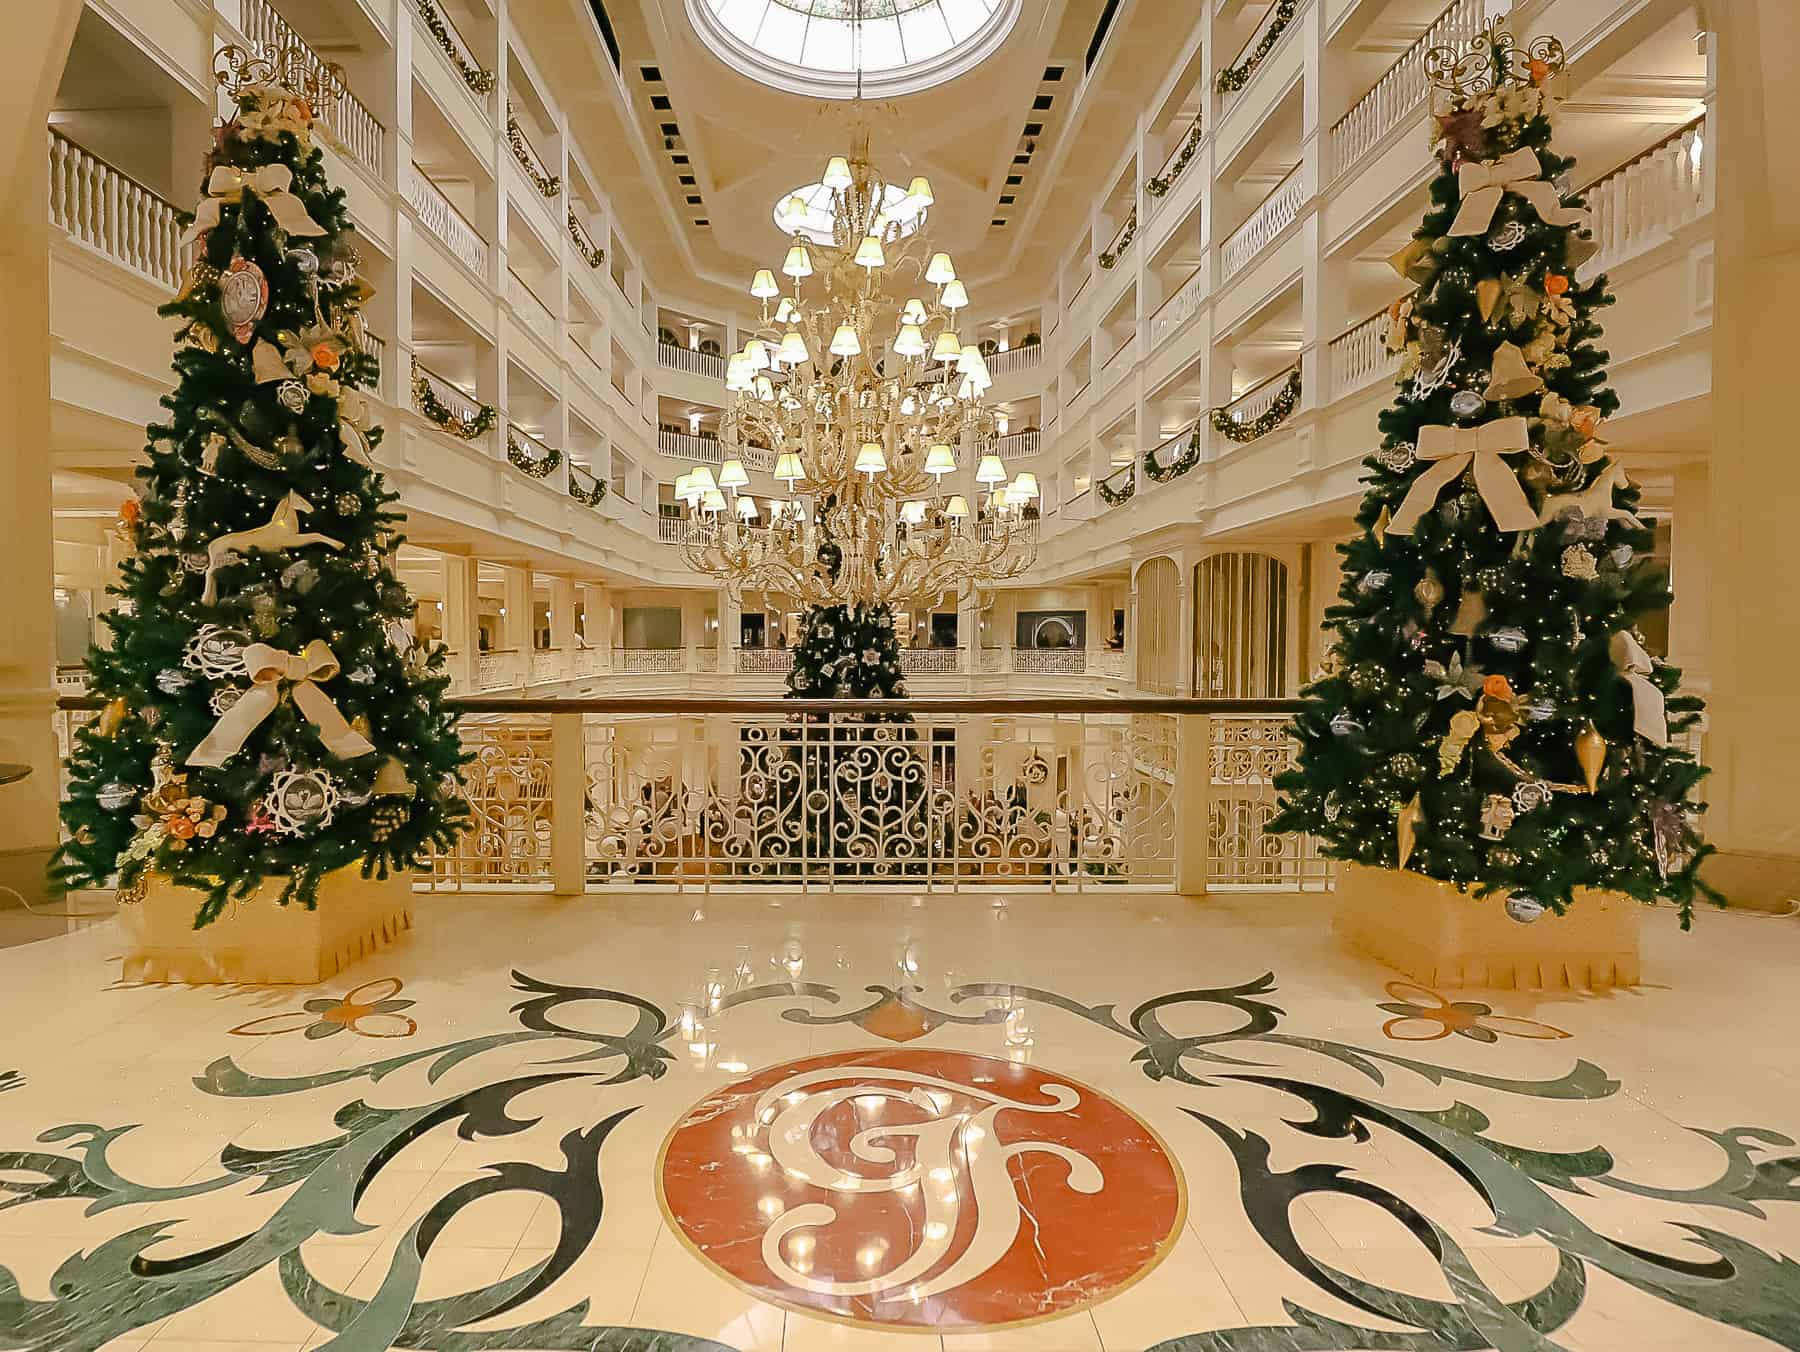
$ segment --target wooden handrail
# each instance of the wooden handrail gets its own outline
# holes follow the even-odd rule
[[[449,698],[445,704],[461,714],[718,714],[749,715],[906,713],[911,714],[962,713],[1020,714],[1079,713],[1142,713],[1221,716],[1240,715],[1293,715],[1306,706],[1298,699],[1237,699],[1170,697],[1096,698],[1080,697],[881,699],[797,699],[757,697],[641,696],[606,698],[475,697]],[[62,696],[56,703],[61,711],[99,711],[108,701],[98,696]],[[485,656],[520,651],[516,649],[489,649]]]

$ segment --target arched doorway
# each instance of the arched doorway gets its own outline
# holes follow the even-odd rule
[[[1194,565],[1193,689],[1197,696],[1219,698],[1278,698],[1288,695],[1289,602],[1287,564],[1273,557],[1253,552],[1233,552],[1210,555]]]
[[[1181,663],[1188,659],[1178,651],[1180,626],[1178,608],[1179,574],[1175,562],[1166,556],[1148,560],[1139,567],[1135,579],[1137,651],[1137,683],[1142,691],[1171,695],[1175,692]]]

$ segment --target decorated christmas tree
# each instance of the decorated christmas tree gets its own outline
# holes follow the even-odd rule
[[[805,611],[786,687],[791,698],[904,698],[906,693],[899,665],[899,647],[890,608],[858,604],[815,607]],[[870,714],[863,718],[893,718],[902,716]]]
[[[1670,604],[1666,575],[1646,558],[1654,538],[1639,513],[1639,494],[1606,445],[1603,421],[1619,404],[1608,384],[1596,313],[1611,301],[1604,278],[1577,275],[1596,250],[1581,201],[1566,195],[1572,162],[1553,151],[1550,84],[1564,63],[1559,43],[1539,38],[1525,51],[1496,25],[1465,50],[1431,53],[1438,168],[1429,212],[1393,266],[1418,289],[1390,310],[1389,348],[1402,354],[1395,398],[1381,416],[1382,446],[1370,459],[1358,537],[1343,547],[1341,601],[1325,615],[1337,637],[1296,721],[1299,767],[1278,780],[1284,804],[1276,829],[1314,833],[1332,858],[1422,873],[1486,896],[1504,894],[1515,920],[1564,909],[1582,888],[1675,902],[1687,924],[1697,893],[1719,899],[1696,875],[1702,857],[1691,794],[1706,771],[1673,739],[1699,718],[1700,701],[1675,697],[1680,672],[1650,656],[1635,623]]]
[[[463,755],[445,696],[442,650],[413,641],[414,604],[392,569],[400,516],[370,457],[381,436],[365,393],[380,371],[366,347],[360,312],[370,293],[360,274],[342,193],[327,184],[312,110],[326,94],[267,60],[225,48],[218,67],[236,110],[217,130],[187,242],[197,246],[182,292],[160,312],[179,323],[175,391],[163,400],[168,420],[154,426],[119,528],[133,551],[122,565],[110,645],[89,653],[90,687],[108,703],[75,741],[58,879],[73,886],[118,885],[127,897],[155,871],[205,891],[197,926],[272,878],[285,880],[280,899],[310,905],[325,874],[356,863],[367,877],[413,867],[430,848],[450,844],[464,815],[455,779]]]

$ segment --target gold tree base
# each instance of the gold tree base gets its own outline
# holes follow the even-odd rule
[[[1353,947],[1434,989],[1606,989],[1635,986],[1641,981],[1640,930],[1644,907],[1628,897],[1582,890],[1565,916],[1547,913],[1535,923],[1521,924],[1507,917],[1502,896],[1480,899],[1449,884],[1411,872],[1343,864],[1338,871],[1335,931]]]
[[[316,984],[389,944],[412,927],[412,875],[392,873],[386,881],[362,878],[357,864],[327,874],[320,884],[316,908],[277,904],[285,881],[271,878],[248,900],[230,903],[217,920],[196,930],[193,921],[206,895],[200,890],[174,884],[163,874],[152,874],[141,902],[121,901],[117,914],[130,945],[121,963],[123,980],[196,984]]]

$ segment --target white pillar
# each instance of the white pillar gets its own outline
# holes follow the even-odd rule
[[[478,561],[470,557],[447,555],[443,557],[444,587],[444,642],[450,650],[447,663],[452,682],[451,691],[459,693],[475,690],[479,662],[479,630]]]

